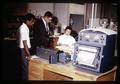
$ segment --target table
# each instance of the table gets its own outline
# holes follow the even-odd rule
[[[54,64],[49,64],[49,61],[45,59],[41,58],[34,58],[36,59],[31,59],[29,63],[29,80],[68,80],[77,81],[75,80],[80,81],[115,81],[116,76],[116,72],[117,66],[116,66],[112,69],[104,73],[97,73],[82,69],[79,69],[71,64],[71,62],[64,64],[60,63]]]

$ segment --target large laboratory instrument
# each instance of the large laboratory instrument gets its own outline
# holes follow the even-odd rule
[[[109,29],[97,28],[95,29],[84,29],[79,32],[78,41],[75,45],[74,53],[74,57],[73,62],[74,60],[74,65],[80,68],[81,68],[97,72],[104,72],[111,69],[112,67],[113,69],[114,63],[114,53],[115,49],[116,37],[117,33],[114,31]]]

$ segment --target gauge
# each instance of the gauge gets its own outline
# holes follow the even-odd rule
[[[99,36],[97,34],[94,38],[94,42],[99,42]]]
[[[89,35],[85,35],[85,40],[88,41],[90,40],[90,36]]]

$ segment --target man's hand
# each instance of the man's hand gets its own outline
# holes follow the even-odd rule
[[[28,56],[27,59],[29,62],[31,60],[32,56]]]

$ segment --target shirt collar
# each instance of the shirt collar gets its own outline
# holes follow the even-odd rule
[[[42,16],[42,19],[46,27],[46,22]]]
[[[24,26],[28,29],[29,29],[27,25],[23,22],[23,26]]]

